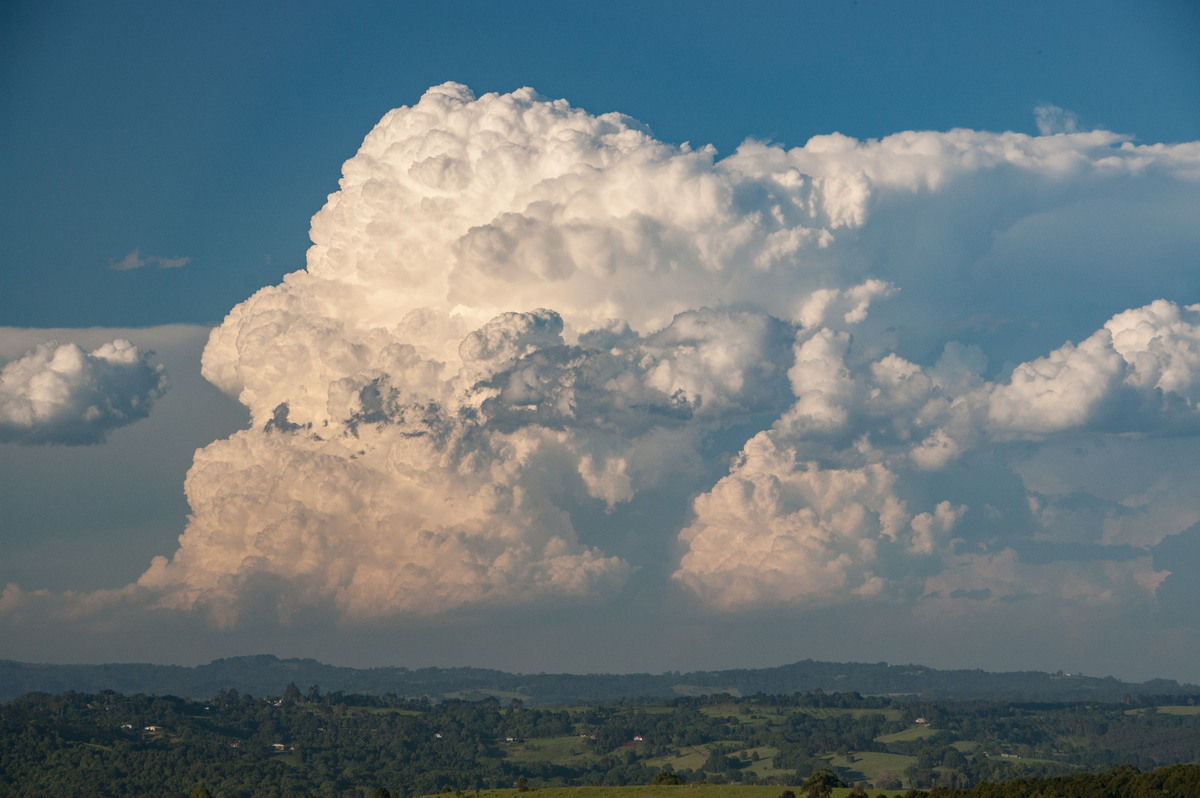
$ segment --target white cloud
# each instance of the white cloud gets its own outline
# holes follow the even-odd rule
[[[1050,136],[1060,134],[1071,134],[1079,132],[1080,126],[1078,115],[1072,112],[1051,104],[1043,104],[1035,107],[1035,120],[1040,136]]]
[[[0,372],[0,441],[34,444],[92,444],[102,442],[111,431],[146,417],[155,402],[166,389],[166,375],[163,366],[151,364],[149,357],[127,340],[117,339],[88,352],[76,344],[60,344],[52,340],[39,345],[6,364]]]
[[[750,441],[729,475],[696,501],[694,522],[679,535],[687,550],[674,577],[708,603],[727,610],[784,603],[796,605],[838,603],[857,597],[872,597],[900,589],[893,561],[905,561],[900,569],[911,569],[913,560],[927,557],[946,542],[961,510],[946,502],[914,517],[894,492],[895,474],[877,462],[860,468],[827,469],[798,459],[798,453],[765,431]]]
[[[1118,314],[1078,345],[1066,344],[1045,357],[1015,367],[1008,383],[979,389],[987,394],[987,424],[997,435],[1023,437],[1090,427],[1120,432],[1151,431],[1171,424],[1195,431],[1200,418],[1200,305],[1181,307],[1164,299]]]
[[[975,448],[1004,441],[1042,440],[1058,433],[1151,431],[1196,431],[1200,415],[1195,396],[1196,354],[1200,349],[1199,309],[1161,301],[1119,314],[1079,346],[1067,344],[1044,358],[1018,365],[1006,383],[980,382],[962,349],[950,349],[929,372],[892,354],[857,371],[846,363],[850,336],[821,330],[798,347],[791,375],[797,401],[772,428],[749,441],[728,476],[696,500],[694,522],[679,535],[686,552],[674,577],[716,607],[731,609],[771,603],[818,604],[910,588],[931,568],[962,574],[978,568],[994,572],[995,555],[955,554],[954,526],[967,509],[945,500],[913,517],[894,486],[906,459],[922,470],[936,471]],[[1087,565],[1088,576],[1071,572],[1071,598],[1102,599],[1129,589],[1144,601],[1166,575],[1151,569],[1147,551],[1135,564]],[[1010,549],[1010,567],[974,584],[946,585],[944,577],[931,577],[928,589],[938,594],[999,596],[1026,592],[1038,568],[1018,566]],[[1032,493],[1028,499],[1042,536],[1068,541],[1077,522],[1063,514],[1067,501],[1045,503]],[[1121,504],[1083,521],[1097,525],[1094,540],[1102,540],[1101,523],[1119,520]],[[1187,527],[1194,515],[1186,509],[1168,521],[1167,534]],[[1153,543],[1165,536],[1162,526],[1144,537]],[[919,558],[941,552],[942,562],[922,563]],[[1113,548],[1110,558],[1127,561],[1126,551]],[[997,580],[1011,580],[1002,592]],[[1167,505],[1180,508],[1177,496]]]
[[[1038,262],[1046,215],[1086,206],[1106,213],[1071,215],[1070,237],[1111,232],[1131,197],[1164,193],[1200,207],[1200,146],[1138,146],[1106,130],[1034,137],[1015,133],[909,131],[866,142],[831,133],[793,149],[749,141],[731,156],[656,141],[642,125],[619,114],[592,115],[526,89],[476,98],[463,85],[445,84],[383,118],[344,167],[339,189],[313,219],[307,266],[237,305],[211,337],[203,358],[204,376],[250,409],[251,427],[199,451],[185,485],[193,515],[173,556],[157,558],[133,591],[163,607],[204,611],[225,625],[266,602],[282,618],[308,607],[330,607],[343,619],[433,615],[470,607],[606,599],[674,545],[670,583],[721,609],[824,606],[849,602],[1016,595],[1030,579],[1020,564],[1021,541],[1054,537],[1053,520],[1067,511],[1032,512],[1017,453],[1070,438],[1195,433],[1200,365],[1194,296],[1143,297],[1139,262],[1092,261],[1087,314],[1076,310],[1080,281]],[[1123,548],[1073,581],[1072,596],[1152,595],[1161,573]],[[1194,220],[1181,213],[1156,220],[1155,233],[1188,235]],[[684,519],[623,530],[603,521],[625,516]],[[983,464],[999,478],[968,480],[959,471]],[[1181,512],[1158,516],[1169,525],[1193,517]]]

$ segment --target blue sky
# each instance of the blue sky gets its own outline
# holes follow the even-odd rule
[[[1196,373],[1190,304],[1199,301],[1196,142],[1200,133],[1200,9],[1188,2],[862,3],[7,3],[0,12],[0,361],[10,364],[0,456],[0,582],[15,585],[0,603],[1,657],[44,660],[161,660],[164,635],[184,662],[262,650],[356,664],[487,664],[526,670],[626,670],[767,665],[805,657],[1199,678],[1189,569],[1200,566],[1200,512],[1194,494]],[[527,159],[478,197],[456,159],[404,161],[415,188],[382,166],[400,154],[365,147],[337,198],[341,170],[388,110],[421,102],[432,110],[395,117],[377,139],[430,142],[479,118],[502,120]],[[477,408],[489,422],[444,434],[477,442],[490,476],[431,476],[445,451],[400,452],[416,406]],[[245,299],[305,266],[312,217],[326,207],[309,271],[231,317],[199,366],[208,331]],[[607,317],[630,325],[603,362],[565,356],[595,340]],[[570,381],[572,413],[586,405],[606,421],[585,429],[551,411]],[[591,136],[567,168],[540,147],[566,133]],[[415,540],[435,527],[465,543],[426,561]],[[623,397],[583,377],[625,370],[640,392]],[[232,492],[267,471],[294,496]],[[543,260],[552,239],[578,262],[578,279]],[[405,192],[425,190],[460,207],[442,219]],[[311,499],[332,484],[360,501],[356,512]],[[547,394],[523,404],[510,397],[535,372]],[[468,139],[476,174],[502,148]],[[589,183],[573,195],[548,188],[564,169]],[[411,503],[400,509],[366,487],[380,480]],[[659,396],[674,396],[667,415],[636,416]],[[660,262],[694,274],[675,283],[647,265]],[[458,516],[435,521],[431,496],[456,505]],[[730,192],[728,205],[702,203],[703,185]],[[420,354],[401,361],[373,329]],[[425,457],[430,471],[419,478],[396,464]],[[651,240],[629,213],[673,234]],[[39,375],[62,375],[54,405]],[[1023,635],[991,631],[1036,616]],[[354,437],[364,453],[329,449]],[[529,85],[541,95],[494,99]],[[426,574],[402,585],[405,564]],[[778,501],[754,491],[780,484]]]
[[[939,3],[935,2],[789,3],[206,3],[11,3],[5,4],[1,138],[6,289],[0,297],[0,318],[19,326],[141,325],[219,321],[234,303],[303,263],[308,219],[336,186],[339,169],[386,109],[413,102],[428,86],[454,79],[481,93],[527,86],[596,113],[618,110],[645,122],[664,142],[712,143],[726,155],[748,136],[799,146],[813,135],[835,131],[866,139],[902,130],[966,128],[1033,132],[1033,108],[1046,102],[1071,110],[1086,124],[1133,135],[1146,142],[1189,141],[1200,126],[1197,11],[1191,3]],[[105,268],[139,248],[146,255],[192,258],[188,269],[115,273]]]

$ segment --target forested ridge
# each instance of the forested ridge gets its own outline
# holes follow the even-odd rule
[[[969,795],[1076,795],[1034,787],[1034,779],[1066,778],[1059,785],[1091,783],[1094,790],[1078,795],[1135,795],[1141,792],[1103,792],[1098,779],[1123,779],[1124,790],[1160,778],[1195,787],[1190,793],[1159,789],[1146,795],[1200,795],[1200,701],[1193,695],[1131,697],[1120,703],[939,702],[822,692],[736,697],[724,694],[639,702],[603,702],[554,707],[529,707],[517,699],[437,700],[353,694],[289,685],[283,694],[264,698],[221,689],[209,700],[104,692],[31,693],[0,705],[0,795],[186,796],[199,787],[216,796],[372,796],[382,789],[395,797],[501,788],[668,783],[762,784],[802,790],[816,773],[876,789],[973,790]],[[1014,783],[1022,778],[1026,793],[987,784]]]
[[[320,685],[348,693],[440,698],[483,698],[489,694],[518,695],[529,705],[554,705],[727,692],[734,695],[787,694],[817,690],[871,694],[910,694],[932,699],[1024,701],[1120,701],[1127,694],[1200,694],[1200,686],[1163,679],[1137,683],[1076,673],[1025,671],[942,670],[923,666],[805,660],[775,667],[708,671],[619,674],[516,674],[488,668],[467,667],[410,669],[402,667],[356,668],[330,665],[311,659],[282,659],[268,654],[219,659],[197,667],[126,663],[59,665],[0,660],[0,701],[31,692],[115,692],[169,695],[211,696],[219,689],[232,688],[257,695],[279,694],[288,683]]]

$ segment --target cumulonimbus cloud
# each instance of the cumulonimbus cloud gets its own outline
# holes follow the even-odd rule
[[[987,527],[989,501],[932,478],[981,449],[1073,435],[1196,431],[1199,329],[1188,296],[1154,302],[1091,320],[1081,343],[1043,342],[1036,325],[1015,325],[1020,299],[972,288],[996,278],[990,246],[1020,242],[1027,221],[1082,202],[1122,201],[1130,186],[1164,186],[1195,200],[1200,144],[1141,146],[1106,130],[1037,136],[973,131],[906,132],[867,142],[831,133],[793,149],[751,141],[723,160],[712,149],[666,144],[626,115],[594,115],[526,89],[480,97],[451,82],[386,115],[345,165],[339,189],[313,219],[307,266],[240,303],[213,333],[204,354],[204,376],[250,408],[251,427],[199,451],[185,485],[193,515],[173,556],[157,558],[137,584],[159,606],[207,611],[221,623],[236,623],[242,604],[269,584],[283,616],[296,604],[333,606],[346,619],[435,614],[471,606],[605,598],[622,589],[646,552],[676,551],[670,583],[721,609],[1002,593],[1003,536]],[[677,503],[682,525],[606,532],[605,516],[649,498]],[[1043,348],[1022,361],[989,363],[991,338],[960,334],[981,318]],[[1014,287],[1060,295],[1063,275],[1010,262]],[[1117,580],[1154,592],[1143,562]]]
[[[88,352],[77,345],[47,341],[7,364],[0,371],[0,441],[34,444],[93,444],[102,442],[111,431],[146,417],[167,386],[165,368],[150,362],[150,357],[127,340],[117,339]]]

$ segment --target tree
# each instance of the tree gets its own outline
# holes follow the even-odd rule
[[[892,770],[880,770],[875,780],[875,785],[876,789],[881,789],[888,790],[901,788],[902,782]]]
[[[843,788],[848,786],[837,776],[835,772],[827,768],[823,768],[813,773],[803,784],[803,788],[807,789],[815,785],[823,785],[831,788]]]
[[[805,791],[806,798],[824,798],[831,795],[834,788],[842,788],[848,786],[830,769],[821,769],[812,774],[804,783],[802,787]]]
[[[731,761],[722,748],[715,745],[702,767],[703,770],[709,773],[725,773],[736,767],[736,760]]]
[[[968,763],[963,754],[958,750],[952,747],[948,747],[943,755],[942,764],[946,768],[961,769],[967,767]]]

